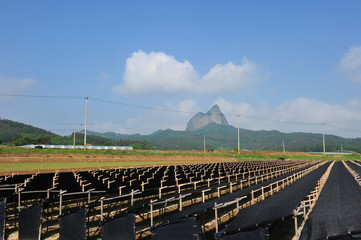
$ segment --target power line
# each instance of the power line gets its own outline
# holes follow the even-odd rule
[[[269,119],[257,117],[250,116],[244,115],[241,116],[243,117],[256,120],[265,121],[280,123],[290,124],[303,125],[318,125],[321,123],[309,122],[310,123],[302,122],[304,123],[300,122],[287,121],[275,120]]]
[[[178,110],[168,109],[153,107],[138,105],[121,102],[108,100],[98,98],[90,97],[88,98],[91,99],[102,102],[114,104],[122,105],[130,107],[141,108],[151,110],[162,111],[171,112],[184,113],[191,114],[195,114],[198,112],[186,111],[182,111]],[[305,125],[318,125],[321,123],[305,123],[288,121],[274,120],[264,118],[242,115],[242,117],[243,117],[256,120],[273,122],[280,123],[292,124]],[[233,116],[235,115],[230,113],[226,113],[222,115],[229,116]]]
[[[130,107],[146,109],[151,110],[164,111],[169,112],[186,113],[190,114],[194,114],[197,112],[190,112],[177,110],[171,109],[167,109],[155,107],[144,106],[140,105],[131,104],[122,102],[107,100],[98,98],[90,97],[88,98],[96,101],[108,103],[122,105]]]
[[[334,129],[338,129],[348,131],[357,132],[361,132],[361,130],[359,130],[347,128],[337,126],[335,125],[329,124],[326,126],[333,128]]]
[[[141,105],[127,103],[99,98],[93,97],[89,97],[89,99],[96,101],[105,103],[121,105],[129,107],[145,109],[157,111],[171,112],[178,113],[195,114],[198,112],[188,111],[184,111],[172,109],[168,109]],[[67,99],[86,99],[86,97],[78,96],[67,96],[45,95],[34,95],[14,94],[10,94],[0,93],[0,96],[22,97],[33,98],[44,98]],[[269,122],[289,124],[300,125],[304,125],[313,126],[318,125],[321,123],[309,122],[302,122],[286,121],[270,119],[261,117],[244,115],[242,113],[242,117],[255,120],[261,121],[265,121]],[[339,127],[334,126],[334,127],[345,130],[350,131],[357,131],[359,130],[350,129]],[[235,115],[230,113],[226,113],[222,115],[229,116],[233,116]],[[78,122],[73,124],[79,124]],[[66,124],[64,123],[58,123],[61,124]]]
[[[68,99],[84,99],[84,97],[78,96],[62,96],[46,95],[32,95],[16,94],[8,94],[0,93],[0,96],[5,96],[16,97],[20,97],[37,98],[51,98]]]
[[[27,121],[27,123],[44,124],[48,124],[63,125],[83,125],[83,123],[78,123],[72,122],[74,123],[68,122],[45,122],[31,121]]]

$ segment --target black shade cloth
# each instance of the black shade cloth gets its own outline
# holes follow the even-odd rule
[[[203,240],[205,239],[203,235],[200,227],[197,221],[196,217],[190,217],[184,219],[178,220],[169,224],[161,226],[162,227],[157,227],[153,233],[151,239],[154,240]]]
[[[41,229],[42,211],[42,207],[43,208],[42,203],[33,206],[20,212],[19,219],[19,240],[23,239],[30,240],[40,239]]]
[[[85,208],[81,208],[81,209],[77,211],[67,215],[59,217],[59,223],[60,227],[59,232],[59,239],[66,240],[82,240],[86,239],[86,210]]]
[[[303,170],[307,168],[303,168],[293,172],[271,179],[265,181],[254,185],[252,185],[243,189],[232,192],[234,193],[229,193],[218,198],[213,198],[203,203],[196,204],[189,207],[185,208],[181,211],[171,218],[168,220],[171,222],[177,219],[181,219],[194,214],[199,213],[200,213],[206,209],[210,209],[210,208],[214,207],[214,203],[217,202],[217,204],[230,202],[231,201],[237,198],[245,196],[251,193],[252,190],[255,190],[261,188],[262,186],[266,186],[270,184],[278,181],[292,175],[297,172],[298,172]]]
[[[229,235],[225,236],[222,240],[267,240],[268,238],[268,230],[265,228],[259,228],[259,229],[251,231],[241,232],[235,233],[237,234]]]
[[[361,232],[361,188],[341,162],[336,162],[313,210],[309,216],[309,220],[307,222],[307,230],[303,231],[302,238],[310,240],[332,238],[350,235],[349,233],[357,232]],[[350,164],[350,166],[355,167]]]
[[[102,227],[102,240],[135,240],[135,214],[128,214],[125,216],[116,218],[111,220],[104,223]]]
[[[265,225],[286,217],[293,215],[293,211],[297,206],[316,186],[318,181],[326,171],[329,164],[324,164],[324,165],[315,170],[283,189],[273,195],[258,203],[246,208],[240,210],[236,217],[227,227],[224,232],[228,235],[233,234],[246,229],[250,229]]]
[[[0,200],[0,240],[3,240],[4,239],[5,229],[6,211],[6,200],[2,200],[1,202]]]

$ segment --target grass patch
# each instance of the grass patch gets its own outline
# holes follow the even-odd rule
[[[0,147],[0,156],[6,159],[7,155],[15,154],[30,156],[33,154],[48,155],[46,157],[51,159],[51,154],[60,154],[60,159],[62,156],[67,157],[70,155],[87,156],[95,155],[92,161],[76,161],[66,160],[63,162],[26,162],[0,163],[0,172],[21,171],[29,171],[58,169],[87,168],[114,167],[145,166],[173,164],[184,164],[207,163],[207,156],[214,157],[222,157],[231,161],[242,161],[275,160],[281,158],[293,160],[328,160],[332,161],[349,160],[361,160],[361,154],[343,155],[326,155],[312,154],[306,155],[303,153],[290,153],[259,151],[242,152],[241,154],[237,154],[233,151],[205,152],[197,151],[161,151],[157,152],[149,150],[133,151],[105,150],[92,150],[70,149],[27,149],[16,147]],[[121,156],[137,156],[135,162],[124,157],[124,161],[94,161],[96,155]],[[201,156],[201,158],[194,158],[195,162],[189,158],[183,158],[180,156]],[[167,159],[161,158],[156,158],[156,156],[175,156]],[[145,157],[142,160],[142,156],[155,156],[153,157]]]
[[[242,160],[276,160],[280,158],[290,159],[295,160],[361,160],[361,154],[343,155],[327,155],[325,156],[317,154],[313,154],[306,156],[301,153],[299,155],[292,153],[289,154],[280,152],[279,154],[266,155],[267,151],[265,151],[265,154],[257,154],[263,151],[255,151],[258,153],[249,153],[235,154],[231,152],[223,151],[225,152],[208,152],[194,151],[196,152],[188,151],[162,151],[156,152],[152,150],[131,150],[133,151],[125,150],[101,150],[65,149],[28,149],[17,147],[0,147],[0,154],[45,154],[43,155],[52,154],[91,155],[112,155],[117,156],[136,155],[143,156],[141,155],[166,156],[210,156],[229,157],[233,157]]]

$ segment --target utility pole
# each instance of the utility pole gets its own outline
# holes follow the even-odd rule
[[[75,135],[76,133],[76,129],[74,129],[74,134],[73,145],[73,149],[75,149],[75,138],[76,140]]]
[[[237,115],[236,115],[238,122],[238,149],[237,153],[240,154],[240,140],[239,125],[239,120],[241,116],[241,114]]]
[[[341,143],[341,153],[343,153],[343,147]]]
[[[86,142],[87,126],[87,119],[88,103],[88,97],[85,98],[86,102],[86,106],[85,119],[85,123],[84,138],[84,150],[86,150]]]
[[[284,140],[282,140],[283,146],[283,153],[285,153],[285,147]]]
[[[323,133],[322,131],[323,137],[323,153],[325,157],[325,142],[324,129],[325,123],[321,123],[322,129]]]
[[[204,154],[206,151],[206,139],[204,135]]]

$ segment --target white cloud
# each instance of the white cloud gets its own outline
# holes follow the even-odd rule
[[[200,111],[200,107],[192,100],[188,99],[180,102],[175,106],[177,110],[178,111],[183,112],[183,115],[189,115],[187,114],[192,113]],[[168,104],[170,105],[166,106],[170,109],[172,109],[172,104]]]
[[[340,104],[333,105],[320,101],[312,99],[303,98],[299,98],[294,100],[286,102],[277,108],[281,115],[281,120],[284,121],[310,122],[320,123],[323,122],[331,122],[354,121],[361,121],[361,111],[349,108],[347,104],[345,105],[338,105]]]
[[[345,53],[338,66],[337,69],[343,73],[346,77],[355,82],[361,83],[361,46],[355,47],[357,46],[352,46],[347,53]]]
[[[232,103],[222,98],[220,98],[215,101],[220,107],[222,112],[227,113],[227,119],[231,125],[236,126],[237,122],[236,118],[231,116],[233,114],[242,114],[241,123],[242,128],[257,130],[277,130],[287,132],[295,132],[299,131],[306,132],[318,132],[322,131],[319,124],[325,122],[328,133],[349,137],[361,137],[361,130],[359,122],[361,121],[361,111],[360,107],[356,108],[354,104],[360,100],[355,98],[344,105],[335,104],[335,105],[313,99],[303,98],[299,98],[284,102],[278,106],[273,106],[263,103],[254,106],[244,102],[238,103]],[[355,130],[350,132],[350,129]]]
[[[196,85],[198,85],[197,89],[201,92],[231,92],[236,90],[234,89],[243,90],[241,89],[251,88],[255,87],[265,80],[268,76],[260,73],[259,68],[256,64],[251,62],[245,57],[244,57],[241,65],[237,65],[229,61],[227,64],[218,64],[212,68],[210,70]]]
[[[268,77],[269,73],[263,73],[257,65],[244,57],[240,66],[231,62],[224,64],[216,64],[205,76],[200,77],[191,64],[186,60],[182,62],[177,61],[173,56],[169,56],[162,52],[152,52],[148,54],[140,50],[133,53],[131,57],[127,59],[123,85],[117,86],[112,89],[117,93],[122,94],[129,93],[136,94],[165,92],[166,93],[172,93],[180,91],[185,91],[197,93],[220,93],[244,90],[257,86]]]
[[[347,107],[349,107],[351,109],[360,110],[361,112],[361,99],[359,98],[352,98],[354,99],[350,99],[347,103]]]
[[[148,54],[142,51],[138,51],[133,53],[131,57],[127,59],[123,85],[114,87],[114,91],[121,94],[128,93],[144,93],[153,92],[157,93],[162,92],[175,92],[180,90],[184,90],[192,88],[193,82],[197,78],[197,74],[194,70],[192,65],[186,60],[182,63],[178,61],[173,57],[161,52],[152,52]]]
[[[12,94],[19,94],[30,89],[36,85],[36,80],[29,78],[0,78],[1,93]]]
[[[143,112],[141,115],[133,116],[121,123],[123,124],[115,123],[111,123],[91,124],[91,130],[103,132],[110,131],[114,131],[118,133],[127,134],[132,134],[136,133],[145,134],[149,134],[154,132],[160,129],[165,129],[169,128],[175,130],[185,130],[187,123],[193,115],[197,112],[201,111],[200,107],[192,100],[187,99],[175,104],[173,103],[166,103],[162,106],[158,106],[156,109]],[[172,110],[170,111],[163,111],[165,110]]]
[[[175,130],[185,130],[187,124],[191,117],[196,113],[200,111],[201,111],[201,109],[193,100],[187,99],[175,104],[171,104],[173,103],[166,104],[165,109],[172,109],[176,110],[175,112],[171,112],[153,111],[154,117],[159,116],[160,122],[156,123],[160,125],[158,129],[165,129],[169,128]]]
[[[263,102],[256,104],[252,104],[245,102],[230,102],[223,98],[217,98],[214,103],[219,105],[220,109],[225,115],[230,125],[237,126],[237,119],[235,115],[241,114],[240,123],[241,128],[253,130],[277,130],[283,132],[305,132],[322,133],[321,123],[326,122],[325,130],[326,134],[333,134],[345,137],[361,137],[361,108],[354,105],[358,103],[361,99],[352,99],[343,105],[337,104],[332,104],[314,99],[304,98],[298,98],[286,101],[276,106],[272,106]],[[134,133],[149,134],[161,129],[184,130],[188,122],[194,114],[200,111],[205,112],[209,109],[201,109],[196,102],[190,99],[186,99],[177,103],[165,103],[154,110],[143,111],[117,123],[112,123],[94,124],[90,126],[90,130],[101,131],[114,131],[120,133],[132,134]],[[163,111],[160,109],[168,109],[174,111]]]

